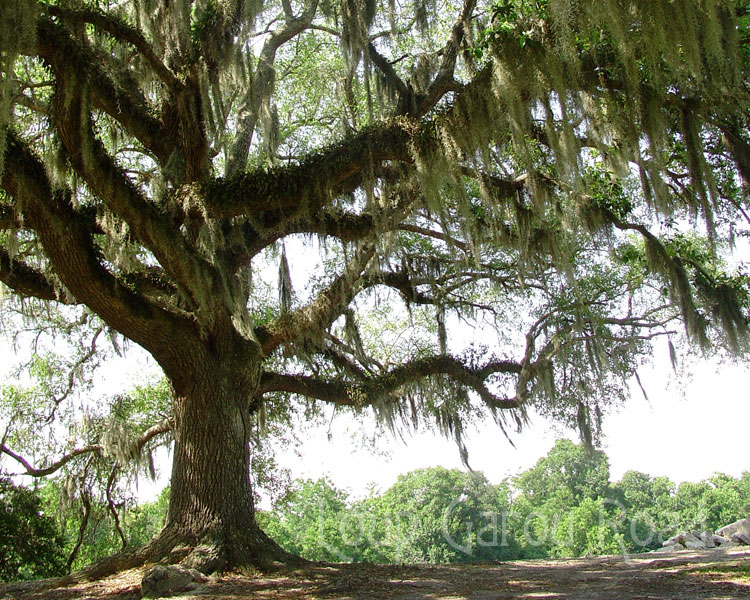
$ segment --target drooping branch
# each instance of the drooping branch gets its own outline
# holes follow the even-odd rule
[[[83,544],[85,532],[87,528],[91,512],[91,492],[82,485],[82,490],[80,495],[81,499],[81,515],[76,542],[67,559],[67,571],[70,572],[73,564]],[[86,478],[88,470],[88,465],[81,475],[81,480]]]
[[[413,88],[405,83],[399,76],[392,64],[381,54],[378,51],[372,42],[368,42],[367,46],[368,56],[371,62],[381,73],[390,86],[395,90],[398,96],[398,100],[395,114],[400,115],[412,115],[416,110],[416,102]]]
[[[85,364],[95,356],[97,352],[97,340],[102,333],[104,328],[100,326],[94,332],[87,351],[75,361],[68,372],[67,385],[60,395],[51,395],[52,405],[52,409],[46,420],[47,423],[51,423],[55,419],[55,415],[60,405],[68,398],[75,388],[75,384],[76,376]]]
[[[92,444],[72,450],[57,460],[47,466],[41,467],[35,467],[26,459],[9,448],[4,444],[0,444],[0,452],[12,458],[23,466],[25,470],[23,474],[35,477],[42,477],[50,475],[54,473],[78,456],[92,454],[104,454],[106,448],[101,444]],[[171,430],[171,425],[169,419],[164,420],[148,429],[144,432],[134,441],[133,446],[139,451],[150,441],[157,436]]]
[[[449,355],[441,355],[409,361],[385,373],[369,377],[361,381],[351,382],[324,379],[303,375],[291,375],[266,372],[262,375],[259,393],[280,392],[293,393],[343,406],[364,407],[397,395],[403,387],[432,376],[444,375],[474,390],[490,408],[503,410],[519,408],[521,404],[514,398],[499,398],[487,388],[486,381],[490,376],[498,373],[521,374],[521,365],[511,361],[493,361],[479,368],[472,368],[456,358]]]
[[[71,305],[73,302],[64,291],[53,284],[44,273],[19,260],[12,259],[4,248],[0,248],[0,281],[21,295],[32,297],[43,300],[55,301]]]
[[[121,526],[119,515],[117,508],[112,497],[112,488],[116,480],[117,474],[120,468],[119,465],[115,465],[112,470],[108,478],[105,490],[108,508],[109,511],[112,516],[116,530],[121,540],[121,548],[124,549],[127,545],[127,540]]]
[[[644,239],[651,266],[664,277],[682,313],[682,318],[688,334],[694,337],[700,344],[705,345],[705,323],[695,306],[693,296],[687,274],[680,258],[670,256],[660,240],[644,226],[640,224],[628,222],[620,218],[612,211],[606,208],[601,208],[602,212],[608,221],[622,231],[634,231],[640,234]]]

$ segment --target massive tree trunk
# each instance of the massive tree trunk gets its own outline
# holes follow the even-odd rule
[[[267,570],[278,564],[299,565],[307,561],[284,550],[257,526],[250,473],[250,448],[253,398],[259,390],[261,357],[259,344],[243,339],[233,328],[224,328],[230,332],[223,336],[211,336],[209,340],[195,338],[175,349],[181,360],[177,362],[160,361],[172,385],[174,396],[173,416],[171,427],[174,437],[174,449],[170,501],[166,524],[160,534],[142,548],[128,548],[113,556],[93,564],[59,581],[66,584],[83,579],[99,578],[118,571],[136,567],[148,562],[178,562],[206,573],[246,566]]]
[[[204,571],[212,571],[229,566],[248,564],[266,566],[270,561],[282,558],[279,547],[260,530],[254,521],[254,505],[249,473],[250,400],[253,392],[252,382],[241,375],[230,373],[217,364],[218,372],[205,367],[188,375],[184,381],[175,382],[174,433],[175,443],[171,487],[171,496],[166,531],[172,530],[182,542],[195,547],[186,562]]]
[[[166,526],[161,535],[161,551],[182,547],[189,552],[183,563],[205,572],[245,565],[267,568],[275,562],[299,562],[298,558],[284,551],[259,528],[255,521],[255,510],[250,474],[251,402],[259,382],[259,358],[255,352],[248,352],[248,343],[223,346],[221,351],[197,343],[194,358],[179,375],[170,374],[174,393],[174,450],[170,502]]]

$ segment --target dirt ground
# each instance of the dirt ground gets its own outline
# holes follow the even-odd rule
[[[750,599],[750,549],[737,551],[685,552],[666,554],[650,554],[565,560],[541,560],[486,564],[391,566],[365,564],[316,566],[268,575],[225,574],[213,577],[198,589],[180,594],[180,598],[235,600],[243,599],[274,600],[286,599],[297,600],[495,600],[517,598],[521,599],[594,600],[645,600]],[[125,572],[105,579],[56,589],[40,589],[41,582],[0,586],[0,598],[16,600],[60,600],[87,599],[134,600],[140,598],[140,582],[144,568]]]

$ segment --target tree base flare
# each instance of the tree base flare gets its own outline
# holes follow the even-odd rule
[[[174,527],[168,526],[150,542],[139,548],[130,548],[96,562],[59,579],[48,580],[47,589],[70,585],[86,580],[97,580],[125,570],[137,568],[149,563],[157,563],[165,565],[180,565],[198,571],[204,575],[240,568],[252,568],[264,573],[283,566],[300,567],[310,562],[283,549],[253,522],[248,531],[221,535],[216,530],[205,533],[199,537],[182,532]]]

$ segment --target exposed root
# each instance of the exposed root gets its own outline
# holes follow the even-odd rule
[[[171,558],[170,562],[177,562],[172,555],[173,551],[180,542],[180,536],[171,527],[166,527],[162,532],[142,547],[136,548],[127,548],[109,557],[104,558],[66,576],[55,580],[51,587],[59,587],[73,584],[85,580],[92,580],[99,579],[118,572],[139,567],[150,562],[157,562]]]
[[[240,567],[252,567],[262,571],[268,571],[280,566],[301,566],[309,563],[303,559],[283,549],[252,521],[246,527],[233,529],[228,533],[217,528],[207,530],[193,546],[189,554],[181,563],[205,574]]]

